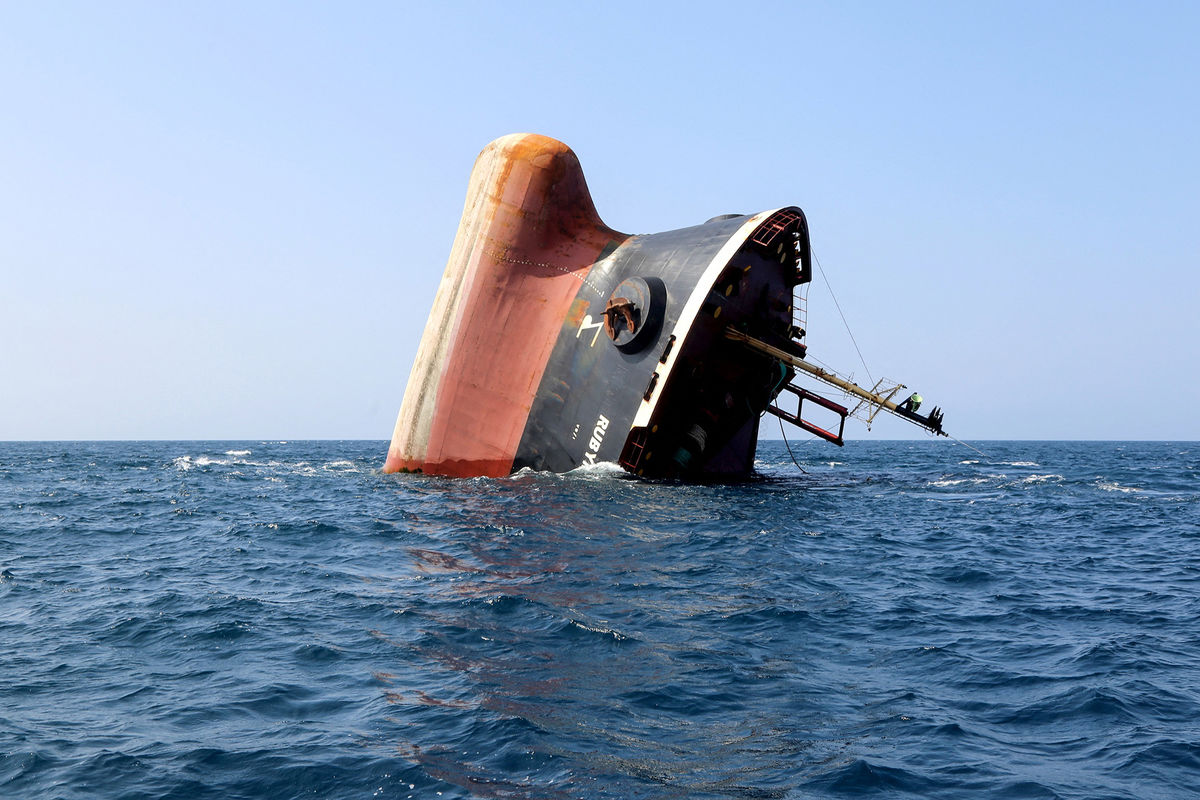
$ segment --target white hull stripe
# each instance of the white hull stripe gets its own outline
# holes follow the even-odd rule
[[[676,343],[664,364],[659,365],[657,371],[659,375],[658,387],[649,400],[643,400],[634,418],[631,429],[648,425],[664,389],[669,383],[671,373],[681,352],[687,335],[693,325],[702,305],[722,272],[740,248],[763,221],[780,209],[773,209],[750,216],[737,233],[728,240],[715,255],[696,284],[681,312],[672,332]]]

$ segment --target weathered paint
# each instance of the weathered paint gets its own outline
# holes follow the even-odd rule
[[[662,355],[671,336],[684,340],[692,321],[681,321],[681,312],[715,257],[734,240],[741,241],[756,227],[741,216],[668,232],[633,236],[594,266],[587,282],[604,290],[598,294],[587,287],[581,287],[576,302],[587,309],[577,322],[574,315],[564,322],[530,413],[514,466],[562,472],[595,461],[617,462],[652,381],[655,386],[649,397],[656,402],[665,385]],[[606,306],[626,280],[649,276],[663,281],[667,294],[662,322],[653,337],[635,352],[624,352],[604,330]],[[593,422],[600,414],[611,420],[612,428],[597,450],[588,447]],[[673,348],[669,358],[676,358],[680,348]],[[580,434],[574,439],[570,435],[578,425]],[[724,255],[726,263],[736,247]],[[703,294],[707,294],[717,270]]]
[[[498,139],[482,151],[472,171],[462,219],[406,388],[384,471],[420,471],[455,476],[508,475],[531,406],[559,328],[586,275],[603,250],[628,237],[605,226],[595,211],[579,162],[572,151],[559,141],[533,134],[515,134]]]
[[[807,229],[800,209],[788,208],[749,216],[725,215],[693,227],[632,237],[608,229],[597,216],[577,161],[565,144],[525,133],[500,139],[484,150],[475,165],[458,234],[414,364],[384,471],[418,471],[455,476],[501,476],[523,467],[560,472],[601,461],[618,462],[636,473],[657,476],[737,475],[752,470],[758,418],[779,389],[779,361],[735,346],[720,333],[731,325],[782,347],[791,343],[791,288],[807,276]],[[620,327],[604,312],[623,308]],[[784,233],[792,251],[773,240]]]

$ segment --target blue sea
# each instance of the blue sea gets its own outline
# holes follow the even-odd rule
[[[758,480],[721,486],[640,482],[607,465],[563,475],[525,473],[501,480],[380,475],[387,443],[354,441],[0,443],[0,796],[7,798],[976,798],[1200,798],[1200,443],[972,442],[904,442],[761,443]]]

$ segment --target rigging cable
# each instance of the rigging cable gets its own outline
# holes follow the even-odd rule
[[[948,434],[944,434],[955,442],[966,447],[971,450],[972,450],[985,458],[991,459],[989,458],[991,457],[976,448]]]
[[[782,436],[790,456],[792,459],[796,467],[804,474],[809,474],[798,462],[793,454],[784,429],[782,419],[778,417],[776,417],[779,424]]]
[[[844,326],[856,350],[871,383],[876,383],[865,361],[853,334],[825,273],[819,259],[814,251],[810,246],[810,252],[814,261],[817,263],[818,269],[840,315]]]

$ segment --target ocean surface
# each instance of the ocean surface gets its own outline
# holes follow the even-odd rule
[[[1200,443],[975,442],[982,455],[952,441],[792,443],[799,469],[781,441],[760,445],[760,480],[730,485],[644,484],[608,465],[564,475],[526,473],[500,480],[381,475],[385,442],[232,442],[0,443],[0,797],[9,798],[968,798],[1200,798]]]

